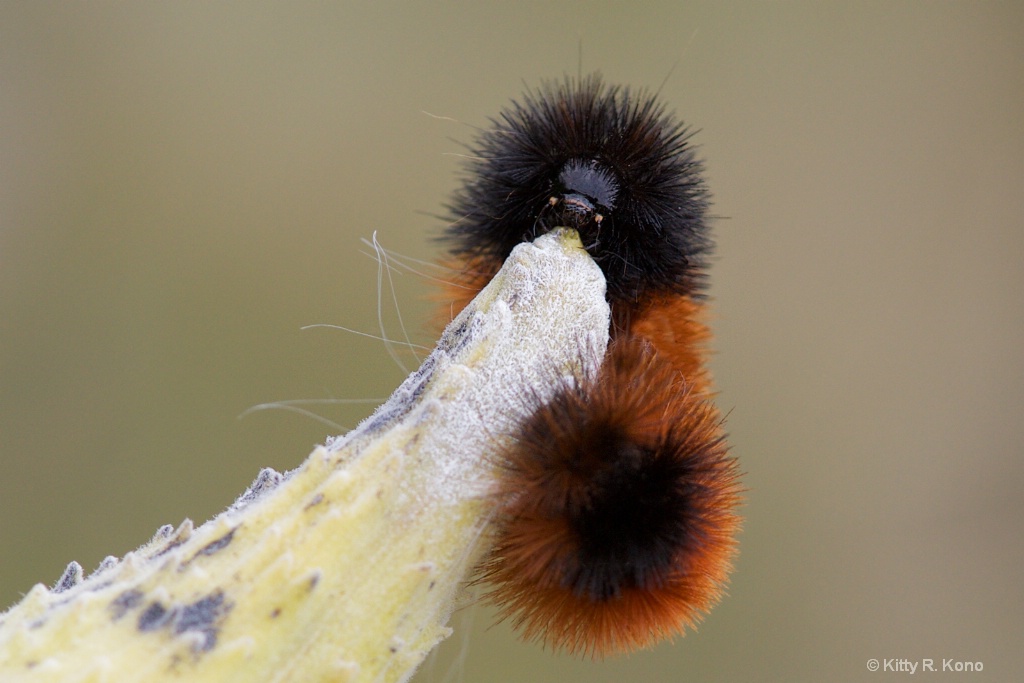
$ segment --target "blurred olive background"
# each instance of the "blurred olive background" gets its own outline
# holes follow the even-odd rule
[[[342,332],[299,327],[320,322],[377,332],[377,266],[360,240],[371,236],[409,258],[434,259],[441,206],[457,182],[459,146],[525,86],[578,70],[600,69],[610,81],[653,88],[696,129],[716,202],[718,253],[712,273],[720,399],[749,490],[739,559],[729,596],[697,632],[671,645],[610,662],[577,662],[519,642],[484,606],[459,611],[456,633],[421,670],[416,681],[869,681],[868,657],[983,661],[971,680],[1023,680],[1024,352],[1024,6],[1018,3],[656,3],[365,3],[2,3],[0,15],[0,603],[9,605],[38,581],[52,583],[73,558],[90,570],[107,554],[121,555],[147,540],[159,525],[212,517],[241,492],[262,466],[290,469],[329,434],[354,426],[373,404],[308,405],[339,428],[284,410],[241,413],[273,400],[385,398],[405,375],[380,342]],[[395,299],[412,341],[429,344],[427,281],[406,273],[381,298],[386,334],[401,337]]]

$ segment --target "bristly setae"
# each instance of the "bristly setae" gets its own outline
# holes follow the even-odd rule
[[[471,146],[466,181],[450,205],[452,223],[445,236],[450,239],[453,253],[464,259],[502,263],[514,246],[558,226],[576,227],[585,246],[606,275],[610,302],[635,304],[652,291],[691,295],[702,289],[703,266],[711,244],[704,224],[709,198],[701,175],[702,163],[695,157],[688,130],[651,95],[604,84],[597,75],[578,82],[569,79],[526,94],[521,103],[512,103]]]
[[[566,388],[526,418],[500,466],[495,546],[480,572],[491,585],[489,595],[527,638],[539,640],[557,648],[600,655],[646,646],[695,623],[718,601],[727,578],[739,520],[734,510],[738,502],[736,462],[728,454],[717,411],[709,401],[687,391],[677,372],[647,346],[619,339],[612,343],[597,380]]]
[[[605,656],[651,645],[695,625],[722,596],[735,554],[740,490],[736,460],[730,456],[706,365],[705,270],[712,245],[706,219],[710,199],[687,130],[652,94],[604,84],[598,75],[544,85],[506,108],[472,145],[465,183],[450,203],[451,222],[444,236],[451,248],[447,262],[457,273],[445,293],[445,311],[458,312],[491,278],[515,245],[559,226],[574,227],[605,276],[612,312],[611,343],[596,378],[562,387],[549,402],[537,403],[497,462],[501,478],[495,490],[494,547],[478,574],[491,585],[488,595],[526,638],[569,653]]]

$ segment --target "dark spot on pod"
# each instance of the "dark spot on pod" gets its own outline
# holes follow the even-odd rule
[[[170,608],[157,601],[150,604],[139,617],[138,629],[143,632],[151,632],[167,628],[175,635],[192,634],[200,636],[199,640],[193,644],[193,652],[198,653],[209,651],[215,647],[220,624],[225,616],[230,612],[232,605],[226,601],[223,591],[218,590],[191,603]]]
[[[202,635],[202,641],[194,649],[198,652],[210,651],[216,644],[219,629],[218,625],[221,620],[231,609],[231,605],[227,604],[223,592],[219,590],[209,595],[183,607],[174,622],[174,633],[181,634],[188,632],[195,633]]]
[[[436,364],[436,356],[432,353],[423,363],[420,368],[409,376],[395,392],[393,400],[387,402],[369,417],[360,430],[361,435],[367,435],[385,429],[399,420],[410,412],[424,392],[434,373]]]
[[[451,357],[457,356],[462,349],[465,348],[474,337],[472,323],[472,316],[467,316],[451,327],[447,329],[438,342],[437,348]]]
[[[99,564],[93,573],[93,575],[101,573],[118,565],[119,559],[115,556],[106,556]]]
[[[237,527],[220,538],[208,544],[198,551],[193,558],[201,556],[209,556],[214,554],[227,547],[231,542],[233,538],[233,535],[237,529]]]
[[[123,617],[129,611],[135,608],[141,604],[144,596],[142,592],[136,589],[132,589],[123,592],[116,597],[111,603],[110,608],[113,614],[113,619],[117,620]]]
[[[83,570],[81,565],[77,561],[72,561],[67,566],[65,570],[52,589],[52,593],[61,593],[81,583],[83,576]]]
[[[256,478],[246,491],[238,497],[232,507],[237,510],[251,503],[270,491],[276,488],[286,478],[282,474],[271,468],[262,468]]]
[[[152,602],[141,614],[138,621],[138,630],[146,632],[157,630],[168,624],[174,613],[159,602]]]
[[[185,519],[169,538],[167,544],[154,555],[154,558],[162,557],[183,544],[191,537],[193,530],[193,525],[190,519]]]

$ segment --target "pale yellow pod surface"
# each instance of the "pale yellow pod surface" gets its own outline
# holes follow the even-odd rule
[[[195,530],[187,519],[176,531],[166,526],[149,543],[81,580],[81,568],[73,563],[53,591],[39,585],[0,618],[0,681],[57,681],[402,681],[408,678],[432,647],[449,634],[447,623],[459,587],[485,547],[489,484],[495,474],[493,455],[528,409],[527,396],[549,396],[562,376],[580,376],[596,368],[606,346],[609,323],[604,278],[571,231],[558,231],[516,248],[497,277],[446,330],[435,350],[382,407],[353,431],[316,449],[300,467],[284,476],[267,469],[228,510]]]

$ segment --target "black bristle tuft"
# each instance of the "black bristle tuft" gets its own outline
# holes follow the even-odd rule
[[[502,479],[496,490],[495,545],[480,574],[495,587],[489,594],[527,638],[541,640],[558,649],[602,655],[644,646],[695,623],[719,598],[728,577],[739,519],[735,509],[740,499],[736,461],[730,457],[715,405],[690,389],[671,364],[642,339],[621,336],[611,344],[598,379],[567,386],[534,410],[518,428],[514,442],[501,456]]]
[[[652,94],[604,84],[597,74],[578,81],[571,78],[526,93],[520,102],[513,102],[473,144],[465,185],[456,193],[449,208],[452,221],[445,236],[457,257],[504,261],[515,245],[562,224],[578,229],[585,246],[605,273],[610,301],[634,303],[651,293],[699,295],[703,288],[703,268],[712,245],[705,222],[710,197],[701,176],[702,166],[690,143],[691,132],[662,106]]]

